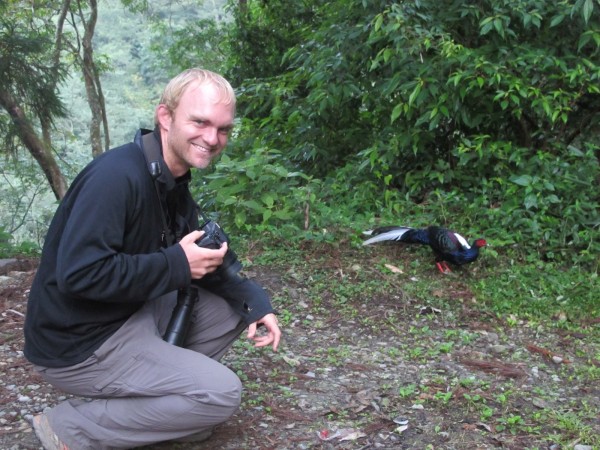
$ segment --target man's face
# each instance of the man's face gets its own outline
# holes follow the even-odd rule
[[[177,107],[171,114],[164,105],[159,105],[159,117],[163,139],[163,147],[165,162],[175,177],[185,174],[191,167],[200,168],[206,168],[214,158],[218,156],[227,144],[229,134],[233,126],[234,114],[234,105],[221,103],[218,90],[211,84],[197,86],[196,82],[187,87],[183,94]]]

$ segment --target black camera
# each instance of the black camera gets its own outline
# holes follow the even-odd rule
[[[192,285],[188,287],[179,290],[176,304],[165,333],[163,339],[171,344],[179,346],[183,346],[191,321],[191,317],[194,306],[198,299],[198,289]],[[215,222],[208,219],[202,214],[201,216],[204,221],[200,228],[204,233],[201,238],[196,241],[197,245],[204,248],[215,249],[219,249],[225,242],[229,243],[229,238],[220,226]],[[238,261],[237,256],[234,251],[229,248],[225,255],[222,263],[211,276],[217,276],[226,281],[230,281],[240,279],[239,273],[242,268],[242,264]]]
[[[200,228],[205,234],[195,242],[200,247],[211,249],[219,249],[225,242],[229,243],[229,238],[220,226],[215,222],[211,220],[207,220],[206,217],[202,216],[205,221]],[[242,268],[242,264],[238,261],[237,256],[233,250],[229,249],[224,256],[223,263],[216,269],[215,274],[225,279],[233,279],[237,277]]]

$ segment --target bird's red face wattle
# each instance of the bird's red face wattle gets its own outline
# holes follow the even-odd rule
[[[487,243],[485,239],[477,239],[475,242],[475,246],[481,248],[479,247],[483,247],[487,245]]]

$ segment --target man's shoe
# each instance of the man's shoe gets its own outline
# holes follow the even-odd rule
[[[50,426],[47,416],[43,413],[33,417],[32,424],[34,431],[41,442],[44,450],[69,450],[69,448],[59,439]]]

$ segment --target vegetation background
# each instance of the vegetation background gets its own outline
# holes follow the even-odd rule
[[[296,243],[307,239],[356,246],[362,230],[381,224],[421,226],[437,223],[471,236],[484,236],[491,244],[485,254],[530,279],[543,269],[566,276],[551,301],[597,308],[597,302],[582,295],[597,280],[599,211],[598,207],[600,102],[600,7],[597,0],[500,0],[466,3],[355,1],[180,1],[106,0],[51,2],[2,1],[0,131],[3,137],[1,234],[2,252],[39,251],[51,215],[68,182],[96,154],[130,139],[136,128],[152,126],[152,111],[166,79],[188,66],[203,66],[227,75],[239,93],[239,121],[229,150],[211,170],[195,176],[196,197],[234,235]],[[40,140],[37,156],[26,133]]]
[[[238,90],[239,118],[228,150],[210,170],[194,174],[194,192],[202,206],[230,232],[239,255],[260,253],[261,257],[244,263],[295,264],[306,246],[319,245],[326,252],[359,247],[363,230],[379,225],[444,225],[472,238],[483,236],[489,243],[480,260],[486,269],[467,278],[481,309],[499,317],[538,322],[555,329],[576,329],[590,338],[589,360],[600,360],[597,326],[581,328],[579,320],[600,317],[598,288],[600,145],[600,0],[367,1],[345,0],[282,0],[274,3],[255,0],[190,1],[99,0],[59,2],[0,0],[0,135],[2,139],[0,167],[0,254],[38,255],[51,216],[69,181],[97,153],[131,139],[137,127],[152,127],[152,112],[165,81],[186,67],[201,66],[223,73]],[[427,253],[409,250],[406,274],[435,277]],[[381,257],[380,270],[398,262]],[[592,365],[588,377],[600,379],[598,368]],[[415,296],[429,295],[425,286]]]

